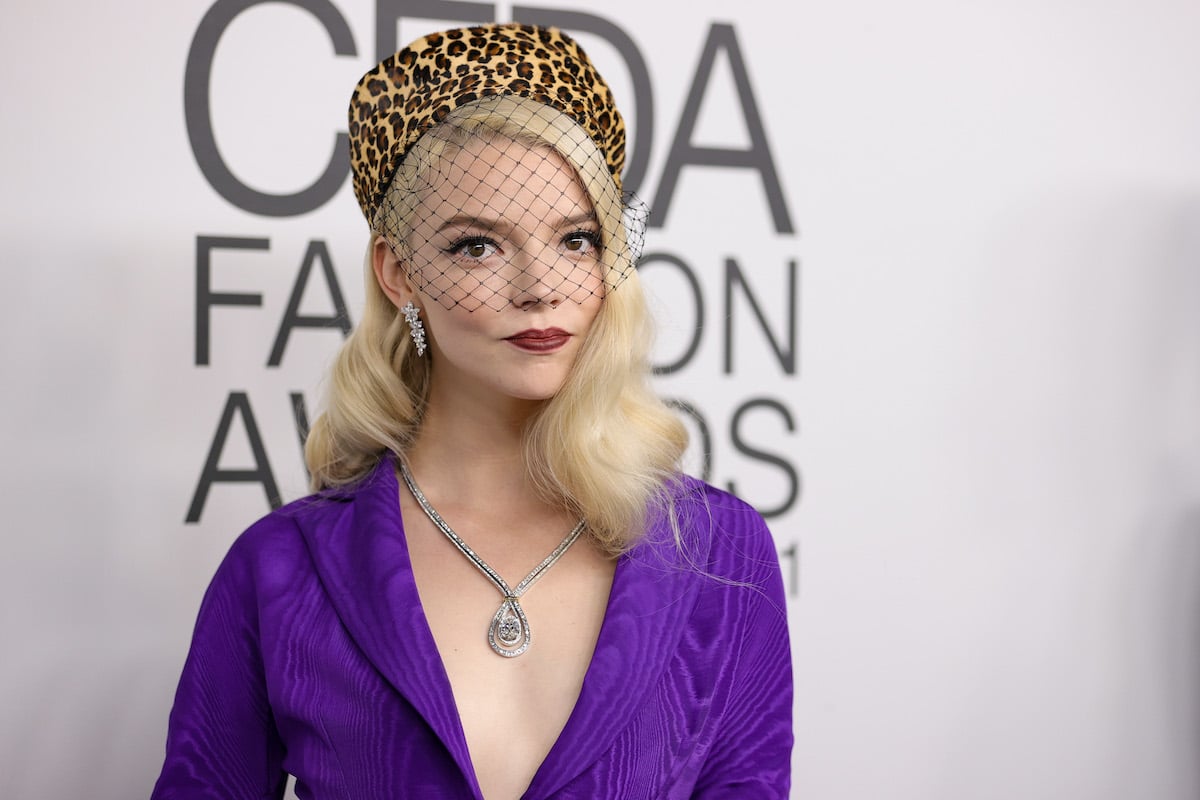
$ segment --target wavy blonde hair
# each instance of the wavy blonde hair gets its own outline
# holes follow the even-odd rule
[[[398,168],[374,224],[365,264],[366,300],[362,320],[339,353],[329,374],[323,413],[314,422],[304,450],[314,491],[352,484],[372,470],[386,451],[404,455],[418,431],[429,388],[431,358],[416,356],[402,316],[376,283],[371,256],[377,239],[383,235],[401,256],[407,247],[422,178],[444,158],[474,137],[497,137],[556,151],[574,168],[593,205],[602,232],[606,295],[563,388],[534,412],[524,432],[524,463],[542,498],[585,518],[590,536],[608,552],[621,553],[639,538],[651,513],[664,512],[673,520],[670,485],[680,476],[680,459],[687,443],[686,428],[650,389],[648,364],[652,322],[632,260],[623,217],[623,203],[599,149],[582,128],[564,114],[536,101],[501,95],[460,107],[416,142]]]

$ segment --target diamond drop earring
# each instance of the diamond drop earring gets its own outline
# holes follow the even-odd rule
[[[426,349],[426,340],[424,327],[419,315],[420,311],[411,300],[401,310],[410,329],[410,334],[418,356],[422,356]]]

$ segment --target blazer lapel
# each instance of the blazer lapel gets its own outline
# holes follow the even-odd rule
[[[448,749],[475,797],[480,795],[450,684],[420,602],[412,571],[398,503],[399,489],[391,455],[384,457],[372,475],[350,491],[350,509],[331,527],[303,531],[327,595],[350,635],[382,676],[412,705]]]
[[[666,524],[654,526],[644,542],[620,558],[616,568],[606,614],[578,700],[560,736],[536,774],[522,800],[540,800],[551,797],[605,754],[645,704],[646,696],[663,675],[697,599],[695,567],[681,560]]]
[[[399,511],[399,490],[392,457],[388,455],[369,478],[346,493],[350,508],[332,524],[303,530],[326,593],[351,637],[380,673],[417,711],[447,748],[461,772],[465,786],[477,799],[481,796],[450,684],[419,600]],[[550,798],[605,754],[645,704],[645,698],[663,674],[696,603],[696,566],[707,562],[707,541],[687,559],[679,555],[665,521],[652,526],[643,542],[619,559],[597,644],[574,709],[563,730],[525,792],[525,800]]]

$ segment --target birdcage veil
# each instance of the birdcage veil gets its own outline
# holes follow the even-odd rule
[[[387,240],[419,294],[448,308],[500,310],[535,294],[554,304],[565,300],[581,303],[615,290],[634,267],[644,239],[645,210],[619,194],[599,149],[583,129],[563,112],[527,98],[497,95],[459,107],[415,143],[397,169],[374,217],[373,228]]]
[[[644,242],[647,208],[620,190],[626,129],[607,86],[574,40],[556,29],[519,25],[492,25],[448,31],[424,37],[380,64],[360,81],[351,102],[351,151],[356,196],[372,228],[389,243],[418,292],[448,308],[500,310],[537,294],[552,304],[565,301],[581,303],[615,290],[634,268]]]

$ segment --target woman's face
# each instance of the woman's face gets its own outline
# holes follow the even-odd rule
[[[400,266],[422,314],[433,357],[432,390],[434,397],[469,392],[484,399],[496,395],[525,400],[544,400],[562,387],[603,299],[600,227],[588,197],[571,166],[549,148],[534,148],[504,139],[476,139],[443,159],[421,193],[409,242],[409,262]]]

